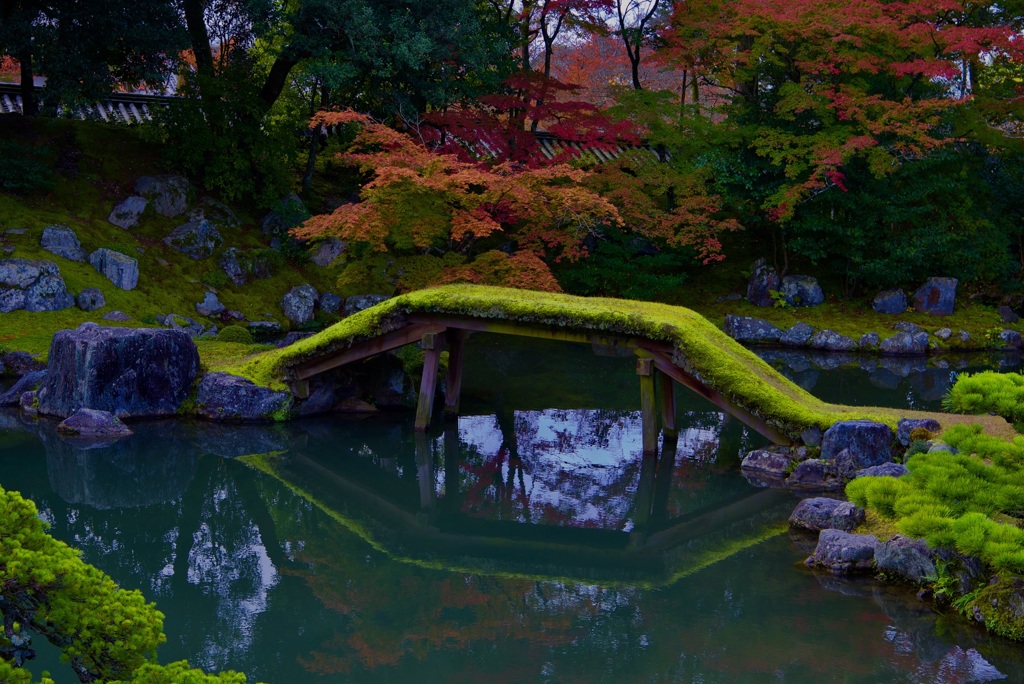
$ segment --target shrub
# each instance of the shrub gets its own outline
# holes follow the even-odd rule
[[[1013,423],[1024,421],[1024,375],[1016,373],[1002,373],[988,371],[976,374],[961,374],[943,401],[944,407],[951,412],[975,414],[984,413],[993,413],[1001,416]]]
[[[229,342],[247,344],[254,344],[254,340],[250,331],[245,327],[238,325],[228,325],[221,330],[217,335],[217,340],[223,342]]]

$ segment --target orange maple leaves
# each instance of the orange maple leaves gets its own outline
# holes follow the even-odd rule
[[[576,259],[587,254],[582,240],[598,225],[621,223],[617,207],[585,185],[590,173],[563,163],[537,169],[507,161],[494,167],[460,160],[453,154],[435,153],[413,139],[353,111],[317,113],[310,126],[358,125],[359,129],[351,149],[340,157],[370,176],[361,193],[361,202],[342,205],[330,214],[312,217],[294,232],[301,240],[330,235],[367,245],[375,250],[406,249],[468,252],[482,241],[502,233],[522,248],[557,258]]]

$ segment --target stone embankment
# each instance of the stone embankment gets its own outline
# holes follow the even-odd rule
[[[939,326],[930,332],[917,324],[900,321],[877,330],[867,330],[853,337],[826,328],[816,329],[805,322],[799,322],[784,331],[767,320],[750,316],[726,315],[724,331],[738,342],[749,345],[833,352],[860,352],[885,356],[920,356],[954,350],[975,350],[1020,351],[1024,345],[1024,338],[1018,331],[1007,329],[990,331],[984,340],[974,339],[968,331]],[[758,307],[813,307],[824,303],[825,297],[816,278],[798,275],[779,277],[775,269],[760,258],[753,266],[746,292],[746,300]],[[939,318],[952,315],[956,306],[957,279],[945,277],[928,278],[909,298],[902,289],[883,290],[872,301],[872,310],[883,316],[897,316],[912,311]],[[1005,325],[1017,323],[1020,317],[1006,304],[997,309]],[[723,299],[743,299],[742,295],[737,294]]]
[[[995,597],[983,609],[975,608],[970,618],[984,625],[996,620],[1004,630],[1024,629],[1024,582],[987,571],[981,560],[951,548],[931,548],[925,540],[898,534],[879,538],[867,518],[866,511],[852,502],[819,494],[842,489],[849,480],[867,476],[900,478],[908,475],[908,469],[899,462],[915,452],[956,452],[935,438],[942,426],[934,419],[903,419],[894,433],[888,425],[866,421],[844,421],[835,424],[821,435],[806,434],[804,444],[793,447],[775,447],[750,451],[742,461],[743,474],[756,486],[785,487],[808,497],[801,500],[788,520],[794,535],[817,535],[816,546],[804,564],[814,570],[835,575],[873,574],[883,581],[907,584],[917,589],[919,598],[946,605],[984,591]]]

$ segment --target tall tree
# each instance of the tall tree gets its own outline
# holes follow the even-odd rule
[[[633,89],[639,90],[643,88],[640,78],[640,67],[643,48],[649,46],[653,38],[656,18],[667,3],[657,0],[619,0],[616,4],[616,14],[618,29],[618,34],[622,41],[630,63]]]
[[[39,113],[33,86],[33,77],[40,74],[46,77],[45,97],[51,106],[106,95],[119,84],[142,85],[161,88],[172,71],[174,56],[183,43],[180,19],[175,4],[152,0],[140,0],[125,4],[101,2],[77,2],[73,0],[1,0],[0,5],[0,54],[12,55],[20,64],[21,90],[24,112],[28,115]]]

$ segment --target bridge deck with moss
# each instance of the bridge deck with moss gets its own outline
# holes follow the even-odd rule
[[[672,383],[677,381],[780,445],[794,441],[809,427],[827,428],[838,420],[871,419],[894,425],[902,417],[936,416],[944,426],[962,423],[981,423],[990,434],[1008,437],[1015,433],[1002,417],[951,415],[872,407],[856,407],[826,403],[800,388],[693,310],[681,307],[628,300],[582,297],[484,286],[452,285],[406,293],[353,315],[322,332],[285,348],[256,355],[219,370],[246,377],[258,384],[278,388],[290,387],[297,397],[307,396],[311,379],[327,371],[418,341],[426,351],[416,421],[418,430],[430,423],[441,350],[449,350],[445,410],[458,413],[462,350],[469,332],[491,332],[632,349],[636,355],[644,420],[644,449],[652,450],[657,438],[658,384],[660,388],[662,427],[671,434],[675,429]]]

